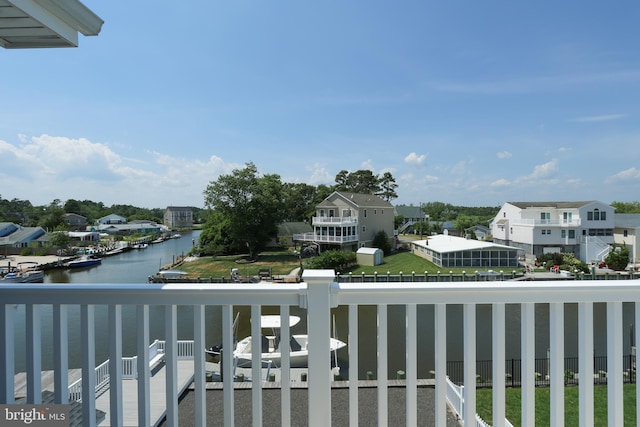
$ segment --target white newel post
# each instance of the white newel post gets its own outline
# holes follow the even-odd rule
[[[308,332],[309,337],[308,376],[309,427],[324,426],[331,417],[331,378],[330,371],[331,367],[330,350],[330,289],[336,273],[332,270],[307,270],[303,273],[302,280],[308,284],[307,294]]]

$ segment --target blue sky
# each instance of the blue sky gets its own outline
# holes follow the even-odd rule
[[[0,50],[0,197],[32,200],[35,205],[73,198],[150,207],[173,205],[203,206],[203,191],[209,182],[251,161],[264,173],[278,173],[283,181],[332,185],[339,170],[369,169],[378,175],[390,170],[398,184],[396,203],[413,204],[434,201],[470,206],[497,206],[509,201],[597,200],[607,202],[640,200],[640,68],[639,41],[640,4],[631,2],[556,2],[458,1],[436,2],[274,1],[270,2],[191,0],[179,3],[162,0],[110,1],[83,1],[106,22],[98,37],[81,37],[78,49]]]

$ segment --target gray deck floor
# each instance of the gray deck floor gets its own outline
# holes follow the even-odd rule
[[[150,414],[153,425],[157,425],[163,419],[166,412],[166,400],[165,385],[166,369],[163,364],[150,379]],[[138,426],[137,380],[123,380],[123,426]],[[177,365],[178,369],[178,394],[182,394],[193,382],[194,368],[193,360],[179,360]],[[104,420],[98,425],[102,426],[111,426],[110,415],[110,394],[108,389],[96,399],[96,409],[106,413]],[[16,399],[26,396],[26,372],[15,374],[14,381],[14,387]],[[43,371],[41,378],[43,392],[54,392],[53,371]],[[69,384],[81,378],[81,369],[69,369]]]

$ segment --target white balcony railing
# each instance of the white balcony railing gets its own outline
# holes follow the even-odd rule
[[[322,243],[327,243],[340,244],[347,243],[358,242],[358,235],[344,236],[337,236],[325,235],[313,233],[304,233],[300,234],[293,234],[293,241],[304,241]]]
[[[521,219],[511,219],[510,224],[514,226],[542,226],[565,227],[579,227],[581,224],[581,218],[575,218],[570,220],[560,219],[529,219],[523,218]]]
[[[358,225],[358,218],[354,216],[341,217],[333,216],[317,216],[312,218],[312,225],[319,225],[323,224],[332,225]]]
[[[308,382],[308,425],[325,425],[331,414],[331,387],[329,341],[331,334],[331,307],[343,306],[348,310],[348,346],[349,372],[358,373],[358,310],[360,306],[376,306],[377,372],[377,412],[379,425],[388,425],[388,386],[389,337],[401,333],[405,336],[404,348],[393,348],[394,354],[404,354],[406,378],[406,424],[417,425],[418,335],[418,306],[433,306],[433,353],[435,369],[435,425],[445,426],[447,410],[447,310],[450,305],[462,305],[464,368],[464,404],[461,416],[466,425],[474,425],[476,417],[476,310],[481,305],[491,305],[493,380],[493,419],[496,426],[505,426],[505,305],[520,305],[520,340],[522,359],[522,425],[535,425],[535,386],[536,304],[549,304],[549,372],[551,425],[564,425],[564,370],[565,304],[578,305],[579,409],[580,425],[594,425],[594,366],[594,303],[606,303],[607,407],[608,426],[623,425],[623,303],[635,304],[635,324],[640,324],[640,282],[636,280],[552,281],[548,282],[442,282],[335,283],[333,270],[307,270],[301,283],[217,284],[71,285],[3,285],[0,289],[0,386],[0,403],[14,403],[15,304],[25,304],[25,330],[28,403],[39,403],[41,398],[41,348],[40,305],[52,305],[55,384],[55,403],[67,403],[68,345],[67,307],[80,306],[80,338],[76,351],[81,353],[82,377],[81,397],[84,425],[95,425],[96,376],[88,374],[95,372],[95,344],[97,339],[109,342],[111,423],[121,425],[123,372],[116,362],[122,358],[122,305],[135,305],[138,359],[138,425],[149,425],[149,306],[164,307],[166,409],[167,425],[178,426],[178,403],[176,369],[180,355],[177,333],[177,306],[193,307],[193,349],[205,349],[205,307],[219,306],[222,314],[222,341],[224,349],[233,347],[233,306],[251,306],[251,317],[260,316],[261,306],[278,306],[285,322],[292,306],[306,308],[309,339]],[[206,425],[205,373],[204,351],[194,351],[194,425]],[[285,374],[290,363],[286,349],[282,357],[283,377],[281,393],[282,425],[290,425],[291,387]],[[223,377],[224,425],[234,426],[234,384],[231,374]],[[355,377],[348,385],[349,425],[358,426],[358,384]],[[95,336],[95,306],[107,306],[109,336]],[[252,388],[252,414],[254,426],[262,423],[262,390],[257,381]],[[402,331],[389,329],[388,307],[405,306]],[[233,360],[231,352],[223,354],[223,370],[232,372]],[[252,322],[252,339],[259,340],[259,322]],[[257,362],[253,378],[260,378],[260,368]],[[635,328],[635,342],[640,342],[640,328]],[[261,360],[257,352],[253,360]]]

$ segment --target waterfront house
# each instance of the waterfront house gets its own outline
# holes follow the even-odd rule
[[[396,205],[394,208],[394,215],[397,217],[402,217],[402,224],[398,227],[397,232],[398,234],[409,233],[414,233],[414,225],[428,220],[428,215],[425,214],[421,206]]]
[[[495,243],[522,248],[525,253],[540,256],[545,253],[561,252],[573,254],[583,262],[592,263],[602,261],[610,251],[610,245],[614,243],[613,231],[615,224],[615,211],[613,207],[598,201],[581,201],[577,202],[506,202],[491,223],[491,232]]]
[[[88,224],[87,218],[81,215],[73,213],[65,213],[64,216],[64,220],[68,227],[70,231],[81,231],[85,230]]]
[[[163,220],[164,225],[171,229],[177,228],[192,227],[193,225],[193,211],[191,207],[168,206],[165,210]]]
[[[100,218],[95,222],[100,225],[113,224],[126,224],[128,220],[124,217],[116,214],[110,214],[108,215]]]
[[[21,249],[34,245],[40,246],[44,245],[47,240],[47,232],[41,227],[25,227],[13,223],[1,222],[0,225],[0,247],[3,247],[2,254],[16,254],[20,253]]]
[[[293,240],[298,243],[319,245],[321,251],[329,249],[334,249],[355,251],[361,247],[371,247],[375,235],[381,231],[385,232],[390,239],[394,239],[394,209],[390,203],[375,195],[341,192],[334,192],[316,206],[316,214],[312,219],[313,233],[294,234]]]
[[[615,214],[614,242],[616,245],[625,246],[629,249],[630,257],[630,262],[635,266],[640,265],[640,255],[639,251],[640,247],[640,214]]]

